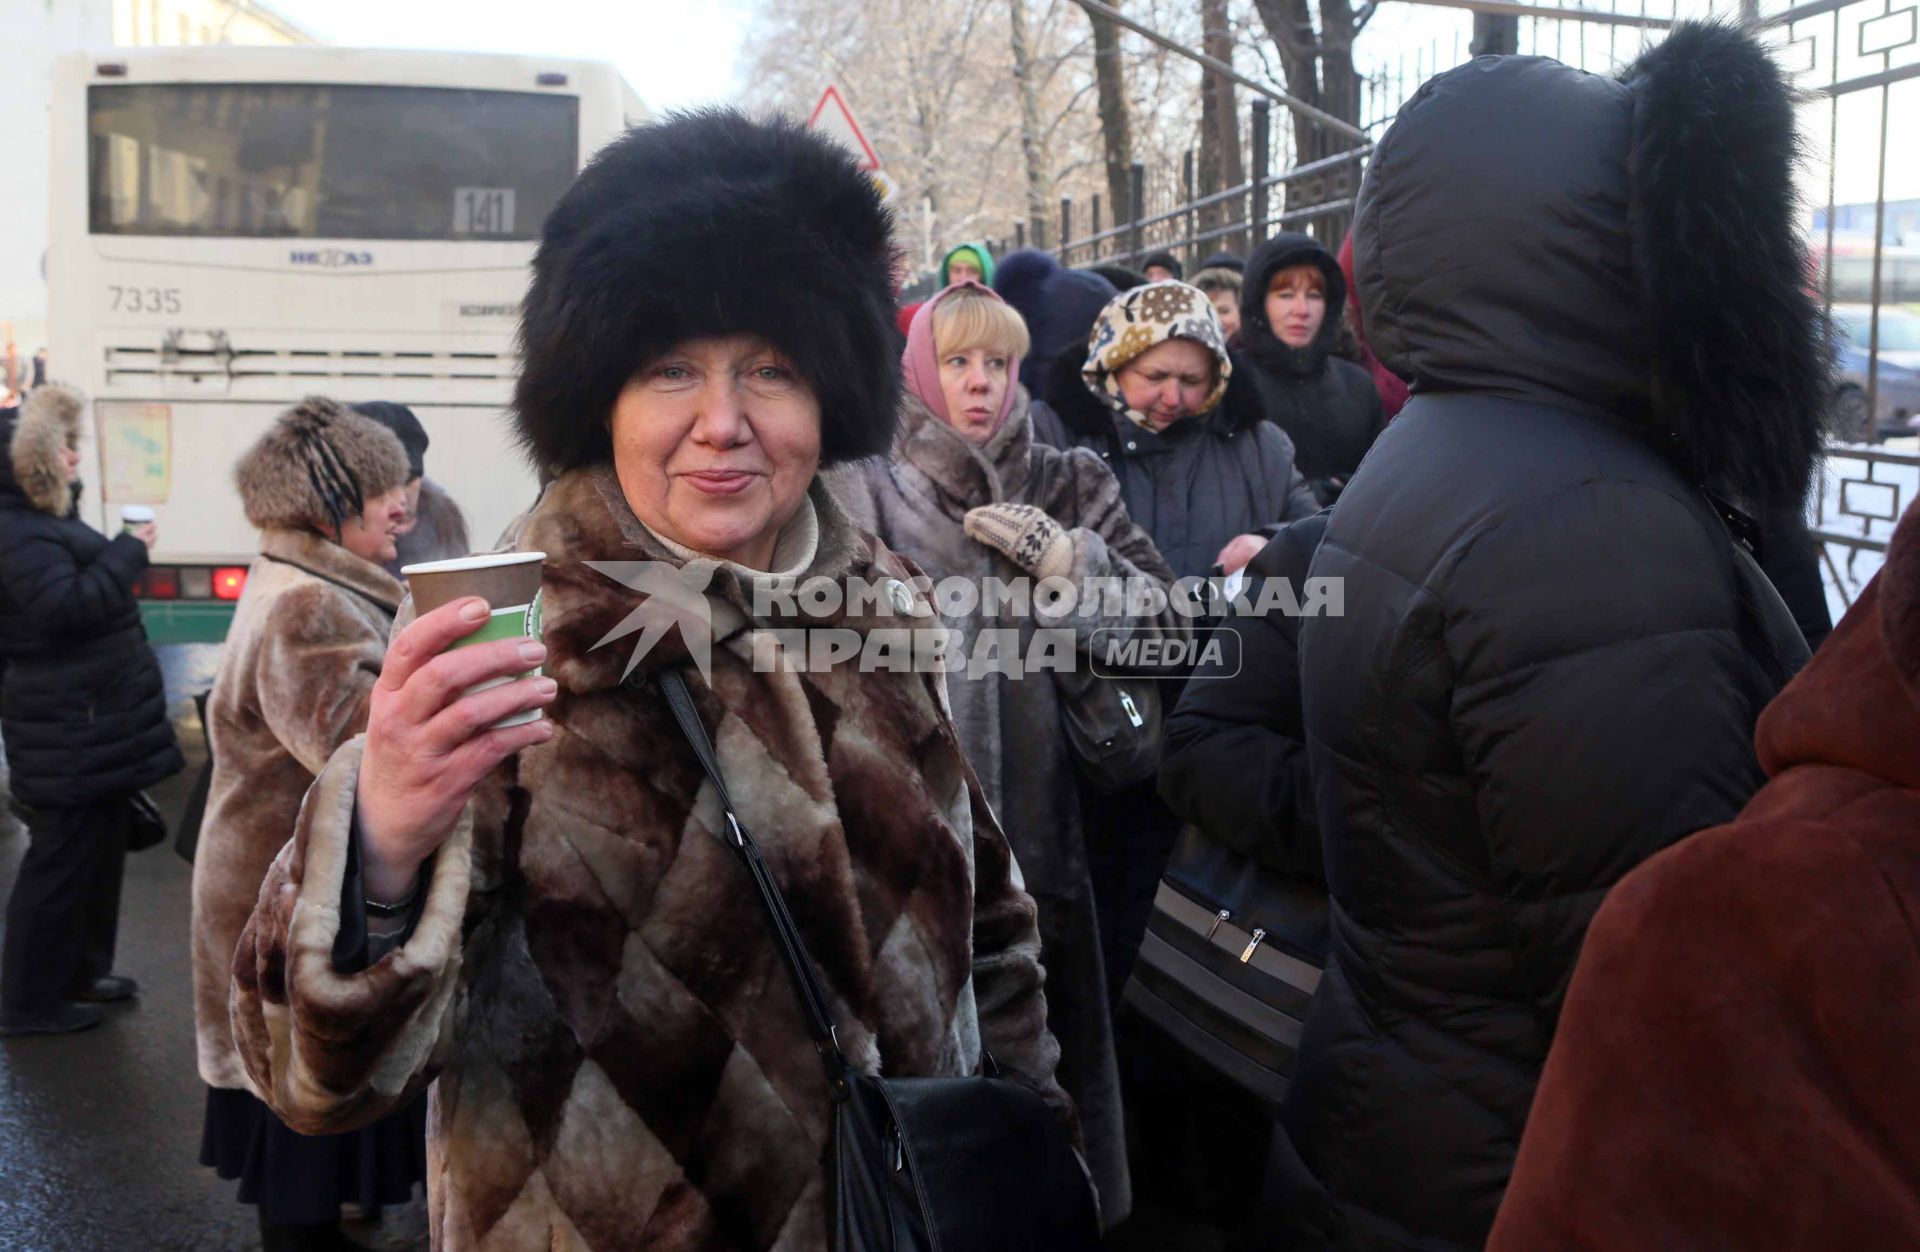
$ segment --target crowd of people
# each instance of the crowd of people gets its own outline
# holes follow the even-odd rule
[[[523,314],[514,420],[543,488],[505,542],[543,560],[537,632],[458,647],[495,607],[468,595],[416,612],[399,566],[468,550],[457,508],[425,475],[426,434],[404,406],[308,400],[275,420],[234,472],[260,545],[207,708],[211,787],[194,866],[191,930],[200,1070],[208,1092],[202,1159],[258,1208],[266,1248],[342,1248],[341,1206],[373,1212],[428,1184],[436,1248],[842,1249],[851,1170],[834,1061],[893,1078],[1013,1076],[1074,1141],[1113,1247],[1140,1247],[1136,1206],[1219,1229],[1234,1249],[1811,1248],[1920,1242],[1905,1046],[1920,806],[1920,520],[1901,524],[1882,575],[1831,636],[1802,514],[1819,452],[1827,368],[1792,217],[1793,94],[1757,42],[1725,26],[1686,26],[1610,81],[1537,57],[1483,58],[1428,83],[1378,144],[1344,244],[1285,233],[1187,269],[1173,253],[1075,270],[1041,250],[950,249],[930,299],[900,307],[890,220],[847,155],[794,125],[712,110],[634,129],[595,158],[546,221]],[[73,516],[81,396],[46,385],[27,398],[0,469],[0,731],[33,838],[8,909],[2,1030],[79,1030],[136,989],[112,971],[114,908],[140,790],[182,766],[132,595],[153,529],[104,538]],[[965,655],[983,637],[1065,640],[1067,671],[870,665],[858,647],[806,665],[781,651],[797,627],[869,640],[932,620]],[[700,610],[616,647],[664,599],[616,573],[644,565],[696,579]],[[1102,639],[1236,643],[1132,674],[1101,671]],[[950,582],[1129,587],[1122,600],[948,599]],[[1201,1007],[1186,1033],[1156,1028],[1141,982],[1185,983]],[[1269,611],[1266,587],[1337,584],[1331,612]],[[885,588],[876,599],[795,600],[792,588],[823,580]],[[735,854],[748,849],[792,917],[764,911]],[[1278,967],[1301,994],[1297,1026],[1263,977]]]

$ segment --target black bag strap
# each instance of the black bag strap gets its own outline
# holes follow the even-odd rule
[[[713,785],[724,812],[726,827],[722,838],[739,856],[755,885],[759,900],[792,984],[809,1033],[825,1067],[830,1090],[836,1102],[848,1098],[847,1076],[849,1065],[841,1050],[815,965],[792,918],[779,887],[748,830],[739,819],[719,767],[715,751],[695,707],[684,677],[678,670],[664,668],[657,672],[657,681],[682,732]]]

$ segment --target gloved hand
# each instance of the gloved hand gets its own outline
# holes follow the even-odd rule
[[[1035,578],[1064,577],[1072,570],[1073,542],[1067,530],[1038,507],[1026,504],[997,503],[973,508],[964,516],[963,529],[967,536],[1002,553]]]

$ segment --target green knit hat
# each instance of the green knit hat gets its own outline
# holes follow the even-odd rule
[[[995,277],[995,260],[990,250],[984,242],[968,242],[950,249],[941,262],[939,273],[939,286],[943,289],[951,284],[949,269],[955,258],[963,253],[971,254],[970,258],[978,265],[981,271],[981,282],[990,287]]]

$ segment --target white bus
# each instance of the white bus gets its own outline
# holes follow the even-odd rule
[[[62,58],[54,77],[49,275],[49,352],[53,377],[81,386],[94,401],[90,447],[83,447],[84,517],[107,531],[124,503],[155,508],[161,543],[139,592],[155,642],[221,640],[256,545],[230,478],[235,460],[279,412],[308,394],[409,404],[431,434],[428,472],[464,509],[474,544],[485,546],[534,499],[536,484],[503,416],[517,368],[512,338],[541,224],[586,158],[645,114],[638,97],[608,64],[534,57],[348,48],[190,48],[114,49]]]

